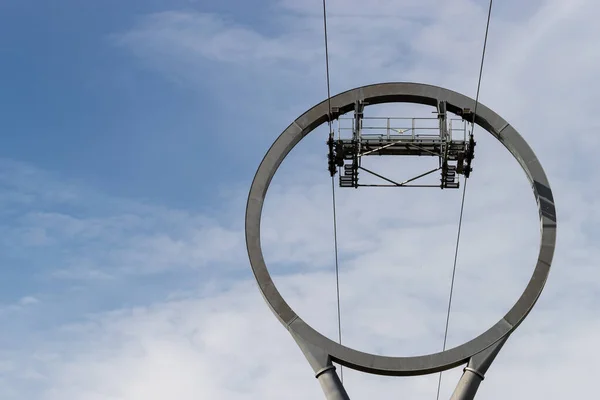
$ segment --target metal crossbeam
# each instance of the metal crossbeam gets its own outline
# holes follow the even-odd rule
[[[472,169],[470,164],[474,154],[474,141],[466,139],[466,120],[456,118],[448,118],[447,105],[445,101],[437,101],[437,118],[364,117],[365,102],[355,100],[353,117],[338,117],[338,137],[335,141],[332,134],[328,142],[329,152],[329,171],[332,176],[340,171],[339,186],[344,187],[375,187],[380,185],[359,183],[358,170],[363,170],[398,187],[426,187],[459,188],[459,174],[468,176]],[[433,156],[438,158],[439,168],[400,183],[366,169],[362,165],[362,157],[375,155],[384,156]],[[439,170],[441,171],[440,185],[406,185],[406,183]],[[460,127],[456,127],[456,121],[460,121]],[[422,127],[423,123],[431,123]],[[435,120],[436,126],[431,126]],[[405,126],[409,121],[410,126]],[[457,134],[461,134],[459,139]]]

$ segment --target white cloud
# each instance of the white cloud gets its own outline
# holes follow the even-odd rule
[[[514,20],[522,5],[515,1],[493,17],[481,100],[507,118],[533,146],[550,176],[559,214],[559,239],[553,272],[538,306],[505,346],[480,390],[480,398],[498,399],[510,396],[555,399],[594,394],[594,340],[600,331],[597,321],[599,274],[595,269],[598,208],[596,177],[588,172],[597,164],[593,150],[597,140],[593,110],[600,53],[592,39],[599,33],[594,19],[600,6],[591,0],[568,3],[549,1]],[[240,281],[222,292],[201,286],[198,293],[179,294],[180,299],[90,316],[87,322],[52,328],[30,345],[34,352],[0,350],[9,379],[0,382],[0,394],[9,399],[26,396],[43,399],[109,399],[218,398],[223,399],[320,398],[322,394],[298,348],[269,312],[252,281]],[[460,193],[394,192],[339,192],[340,249],[342,258],[341,291],[345,342],[360,349],[397,355],[435,351],[440,347]],[[396,2],[380,0],[366,9],[357,2],[329,4],[333,92],[369,82],[389,80],[417,80],[446,86],[474,96],[486,2]],[[191,84],[208,79],[196,69],[213,62],[257,79],[243,84],[255,89],[272,77],[274,86],[286,81],[290,91],[304,84],[304,93],[319,90],[294,100],[305,109],[324,96],[320,2],[281,2],[273,15],[283,21],[276,36],[267,36],[247,25],[226,22],[217,15],[171,12],[149,16],[119,40],[154,68]],[[118,280],[119,272],[139,273],[202,265],[205,272],[229,265],[240,270],[248,265],[243,251],[240,208],[224,207],[210,217],[146,206],[117,206],[112,201],[112,211],[89,217],[43,212],[32,206],[22,221],[17,242],[35,248],[77,243],[85,250],[72,258],[87,271],[108,269]],[[475,171],[469,187],[449,340],[453,346],[488,327],[506,311],[525,285],[535,261],[537,236],[534,202],[523,174],[500,146],[479,133]],[[297,178],[293,172],[275,178],[265,211],[264,234],[265,255],[280,290],[303,318],[334,339],[336,333],[329,183],[322,160],[298,152],[287,171],[296,168],[312,178]],[[346,383],[353,398],[434,396],[437,376],[403,379],[374,377],[345,370]],[[33,204],[38,195],[33,186],[21,185],[0,198],[6,204]],[[82,195],[76,190],[50,190],[52,201],[78,202]],[[445,374],[443,396],[447,398],[461,371]],[[261,100],[245,99],[261,107]]]
[[[214,396],[221,398],[276,399],[283,393],[293,399],[320,397],[319,388],[293,341],[265,307],[252,284],[236,284],[228,291],[208,299],[188,299],[94,316],[89,322],[61,329],[51,339],[10,361],[15,363],[14,377],[28,382],[37,399],[90,399],[103,398],[126,399],[160,399],[174,394],[183,399]],[[482,398],[506,398],[506,382],[511,382],[514,391],[529,396],[540,390],[551,398],[553,393],[563,395],[570,390],[558,376],[579,371],[576,376],[590,378],[593,360],[589,356],[598,327],[596,321],[583,321],[576,327],[570,324],[554,324],[556,312],[534,312],[533,323],[529,322],[515,334],[491,370],[481,393]],[[376,307],[361,292],[347,296],[356,316],[365,318],[356,344],[366,346],[374,336],[383,349],[403,347],[421,343],[432,331],[431,327],[421,327],[420,323],[430,319],[414,314],[417,326],[398,323],[399,318],[379,318],[386,308]],[[346,371],[346,382],[357,399],[369,394],[383,397],[392,393],[408,397],[432,395],[435,389],[435,376],[406,379],[380,378]],[[333,298],[325,305],[318,297],[327,284],[318,276],[294,276],[281,282],[283,288],[295,287],[299,294],[290,296],[291,300],[313,306],[333,305]],[[594,379],[580,380],[581,395],[593,388]],[[446,378],[445,392],[450,390],[457,372]],[[412,304],[409,297],[399,295],[405,306]],[[332,322],[328,315],[321,315],[322,320]],[[534,387],[544,382],[543,389]],[[559,306],[561,313],[567,309]]]
[[[32,296],[27,296],[20,299],[19,303],[24,306],[31,305],[39,303],[39,300],[36,298]]]
[[[12,224],[2,227],[3,235],[0,244],[13,251],[34,251],[40,255],[60,252],[60,257],[53,256],[54,268],[41,271],[41,275],[53,275],[58,277],[81,278],[107,277],[124,272],[131,274],[153,274],[174,269],[202,268],[218,259],[224,266],[228,257],[223,255],[238,253],[243,249],[240,223],[217,221],[213,217],[185,211],[173,210],[110,197],[87,188],[67,185],[54,178],[49,178],[41,171],[6,160],[2,160],[3,165],[14,170],[14,175],[3,178],[1,182],[7,187],[4,191],[12,199],[6,207],[12,211]],[[49,198],[44,188],[37,188],[34,183],[44,180],[44,187],[57,194]],[[27,201],[18,195],[27,193]],[[71,195],[62,196],[63,191]]]

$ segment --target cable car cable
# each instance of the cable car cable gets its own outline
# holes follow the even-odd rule
[[[447,339],[450,315],[455,278],[461,231],[466,191],[468,179],[465,179],[462,196],[459,220],[453,266],[448,305],[442,351],[446,350]],[[491,15],[493,0],[490,0],[489,5],[486,27],[483,46],[479,75],[473,117],[471,123],[471,130],[470,137],[473,138],[475,119],[479,98],[484,62]],[[436,399],[439,400],[441,386],[442,372],[440,372],[438,381],[437,394]]]

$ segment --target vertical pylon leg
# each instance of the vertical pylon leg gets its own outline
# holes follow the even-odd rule
[[[508,338],[508,335],[487,349],[471,357],[455,390],[450,400],[473,400],[481,382],[483,381],[485,374],[500,350]]]
[[[350,400],[348,395],[336,372],[330,356],[321,349],[313,346],[303,341],[303,340],[292,333],[292,335],[301,349],[315,373],[315,376],[318,380],[323,390],[327,400]]]
[[[472,371],[468,369],[465,369],[461,378],[450,400],[473,400],[476,393],[483,378],[483,377]]]
[[[325,394],[326,400],[349,400],[349,397],[345,389],[342,384],[338,375],[335,370],[335,366],[333,366],[330,361],[330,366],[316,374],[316,376]]]

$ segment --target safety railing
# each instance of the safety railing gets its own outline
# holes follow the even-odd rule
[[[365,139],[387,139],[436,140],[442,140],[441,135],[438,118],[416,117],[362,117],[361,137]],[[448,120],[448,130],[451,140],[466,140],[467,132],[467,122],[459,118],[453,118]],[[351,137],[354,130],[355,119],[351,117],[340,117],[338,120],[338,138],[346,138]]]

